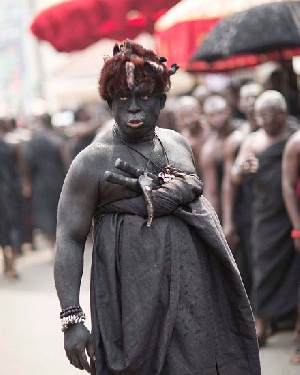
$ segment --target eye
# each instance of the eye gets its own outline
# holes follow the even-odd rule
[[[125,101],[129,98],[125,96],[123,97],[118,98],[122,101]]]
[[[141,99],[145,101],[149,99],[149,96],[145,95],[143,95],[142,94]]]

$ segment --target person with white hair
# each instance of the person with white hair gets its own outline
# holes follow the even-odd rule
[[[265,345],[269,333],[268,322],[276,322],[297,308],[297,294],[300,277],[300,256],[295,251],[293,241],[290,235],[292,227],[284,202],[282,190],[282,156],[287,141],[295,130],[288,125],[287,116],[287,106],[284,97],[278,92],[274,90],[267,90],[260,95],[255,103],[255,111],[256,119],[260,129],[253,133],[249,134],[243,142],[235,164],[232,169],[232,173],[235,179],[242,181],[247,174],[252,176],[252,191],[253,195],[252,218],[252,231],[251,235],[253,251],[253,284],[251,300],[255,315],[257,333],[260,346]]]

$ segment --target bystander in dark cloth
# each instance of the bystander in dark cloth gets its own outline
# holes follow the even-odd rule
[[[23,209],[22,190],[16,150],[4,140],[0,139],[0,246],[10,246],[19,251],[22,241],[22,219]]]
[[[252,304],[255,312],[258,316],[266,319],[270,318],[277,319],[297,308],[297,293],[299,285],[300,254],[296,254],[293,244],[292,238],[290,237],[292,226],[285,207],[282,194],[281,179],[281,169],[282,155],[287,139],[284,139],[272,145],[257,156],[259,160],[259,167],[256,173],[253,177],[253,194],[254,198],[253,209],[253,233],[252,237],[253,249],[253,262],[254,278],[253,299]]]
[[[45,115],[40,120],[42,126],[35,131],[31,139],[23,144],[23,155],[28,171],[28,177],[31,187],[31,197],[33,220],[33,226],[42,230],[48,236],[52,239],[55,238],[56,226],[57,207],[61,190],[66,173],[66,168],[63,155],[63,139],[52,129],[50,116]]]

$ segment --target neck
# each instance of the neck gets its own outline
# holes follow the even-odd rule
[[[151,130],[144,134],[141,132],[135,132],[135,134],[129,134],[122,132],[118,126],[116,124],[114,128],[114,129],[119,137],[125,142],[128,143],[137,143],[135,144],[141,143],[152,142],[155,137],[155,128],[151,129]]]
[[[232,125],[231,122],[227,122],[224,126],[219,129],[217,129],[216,134],[217,132],[217,137],[219,138],[223,138],[228,136],[231,132]]]

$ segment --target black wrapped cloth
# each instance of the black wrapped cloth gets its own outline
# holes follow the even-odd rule
[[[253,178],[253,195],[254,199],[253,208],[253,223],[252,232],[253,254],[253,307],[256,315],[261,318],[270,319],[277,319],[282,317],[296,308],[298,299],[297,294],[299,286],[300,276],[300,254],[295,251],[292,238],[290,236],[292,226],[283,200],[281,178],[282,180],[281,165],[282,155],[287,139],[284,139],[274,144],[258,155],[259,163],[259,167],[257,172]]]
[[[186,375],[196,374],[211,375],[260,375],[260,368],[257,341],[251,308],[230,250],[225,240],[218,220],[211,206],[205,198],[201,196],[202,184],[196,177],[188,176],[184,178],[176,178],[152,192],[154,219],[151,226],[147,227],[147,210],[143,196],[116,201],[98,209],[94,244],[91,283],[91,311],[97,370],[93,368],[93,374],[101,375],[112,374],[130,374],[147,375],[151,374]]]

